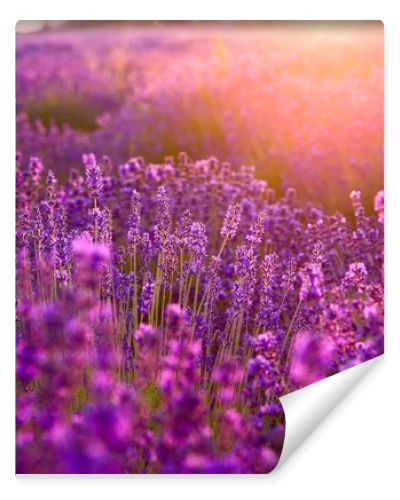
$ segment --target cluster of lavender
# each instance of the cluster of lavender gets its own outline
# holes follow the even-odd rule
[[[255,179],[251,168],[235,168],[214,158],[192,162],[183,152],[177,159],[170,157],[161,164],[148,164],[138,156],[115,169],[107,156],[98,161],[92,153],[83,156],[84,171],[72,168],[63,184],[35,156],[26,161],[18,154],[16,170],[17,236],[17,471],[23,473],[264,473],[272,470],[278,461],[284,438],[284,416],[279,396],[380,354],[383,348],[383,191],[375,197],[376,216],[366,216],[359,191],[351,193],[355,223],[338,214],[328,215],[312,204],[298,205],[293,188],[279,200],[265,182]]]
[[[37,155],[59,175],[78,163],[83,152],[94,151],[98,157],[108,153],[117,164],[139,154],[159,163],[165,155],[185,150],[195,159],[214,155],[232,162],[257,165],[259,178],[267,176],[269,183],[275,187],[295,185],[300,199],[322,203],[331,210],[347,210],[341,193],[361,188],[368,213],[372,212],[373,197],[382,185],[383,153],[383,34],[380,27],[353,31],[349,27],[350,44],[342,27],[328,29],[332,37],[312,36],[313,28],[272,30],[267,25],[260,29],[240,30],[240,36],[233,28],[187,29],[162,28],[118,29],[108,27],[17,36],[17,147],[26,155]]]

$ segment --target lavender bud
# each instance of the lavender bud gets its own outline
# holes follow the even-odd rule
[[[47,201],[51,207],[54,207],[56,200],[56,188],[57,180],[52,170],[49,170],[48,173],[46,181],[46,195]]]
[[[93,153],[87,155],[83,155],[83,162],[85,166],[86,170],[86,182],[90,195],[93,199],[97,199],[101,197],[103,189],[103,181],[102,172],[100,166],[96,162],[96,158]]]
[[[229,240],[234,238],[237,232],[239,224],[241,219],[242,209],[240,205],[237,202],[236,204],[229,206],[220,232],[221,236]]]
[[[140,310],[142,314],[147,314],[150,306],[153,300],[154,290],[154,281],[151,272],[147,272],[144,282],[141,296],[140,301]]]
[[[206,254],[208,239],[206,233],[206,228],[204,224],[195,222],[190,226],[190,235],[189,240],[190,250],[192,254],[193,258],[192,272],[196,274],[201,273],[204,267],[206,258]]]
[[[314,263],[309,263],[299,271],[299,273],[301,280],[300,295],[300,299],[304,301],[316,299],[320,299],[323,295],[323,276],[320,264]]]
[[[164,250],[169,238],[171,235],[172,223],[172,219],[170,213],[168,196],[165,188],[166,187],[162,186],[158,188],[157,195],[157,214],[155,230],[155,240],[158,247],[162,250]]]
[[[192,216],[191,212],[187,208],[183,213],[177,224],[175,235],[176,243],[179,249],[183,250],[190,246],[190,236],[192,221]]]
[[[141,214],[141,204],[140,197],[139,193],[134,189],[132,193],[131,203],[131,207],[132,211],[129,223],[129,228],[127,237],[129,249],[131,256],[140,243],[141,234],[140,230]]]

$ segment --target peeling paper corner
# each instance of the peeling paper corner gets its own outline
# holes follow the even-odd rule
[[[366,374],[382,361],[383,355],[334,375],[328,378],[315,383],[280,398],[285,414],[286,425],[284,445],[279,462],[272,474],[278,473],[291,457],[300,447],[303,443],[324,420],[355,387]]]

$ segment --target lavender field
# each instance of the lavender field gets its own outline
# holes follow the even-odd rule
[[[286,423],[279,397],[383,353],[384,284],[383,105],[383,29],[380,23],[254,24],[66,24],[56,29],[25,33],[30,24],[17,24],[16,295],[16,409],[17,473],[268,473],[277,465],[283,445]]]

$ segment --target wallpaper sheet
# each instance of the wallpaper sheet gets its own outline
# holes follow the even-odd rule
[[[277,466],[285,443],[285,413],[281,399],[316,382],[352,373],[358,365],[383,354],[384,283],[383,104],[383,25],[379,22],[250,22],[20,21],[16,28],[16,473],[22,474],[267,474]],[[316,425],[323,404],[315,405],[300,422],[305,434]],[[337,397],[325,398],[323,408],[331,408]],[[321,402],[326,391],[312,401]]]

